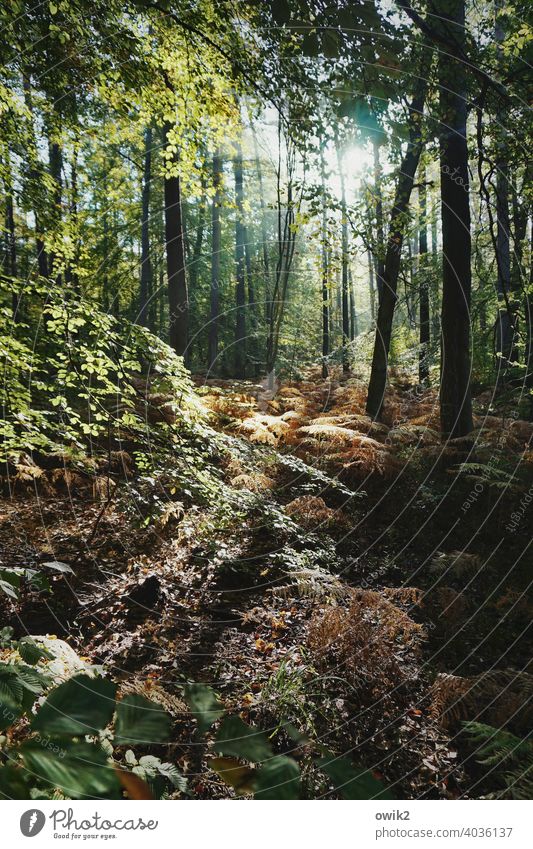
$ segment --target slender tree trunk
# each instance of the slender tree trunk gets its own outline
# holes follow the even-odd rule
[[[418,241],[419,253],[418,273],[419,277],[419,377],[420,383],[427,383],[429,376],[429,354],[430,332],[430,311],[427,257],[428,250],[427,233],[427,203],[426,180],[426,170],[423,165],[420,172],[420,182],[418,190],[419,202],[419,237]]]
[[[257,332],[258,326],[257,306],[253,276],[252,257],[252,247],[248,227],[244,226],[244,239],[245,261],[246,274],[248,298],[248,310],[250,329],[250,350],[249,359],[253,359],[254,376],[259,378],[260,369]]]
[[[369,249],[367,250],[369,283],[370,307],[371,321],[373,326],[375,321],[376,305],[376,295],[374,275],[374,265],[372,255]]]
[[[30,79],[25,73],[23,79],[23,87],[25,104],[30,117],[28,130],[29,140],[29,159],[30,163],[29,176],[30,188],[34,196],[41,196],[43,192],[43,183],[41,169],[38,156],[33,115],[33,103]],[[42,234],[41,223],[41,198],[34,203],[33,211],[35,226],[36,249],[39,277],[49,277],[48,258]]]
[[[358,322],[356,310],[354,286],[351,269],[349,269],[348,278],[350,308],[350,338],[352,342],[358,335]]]
[[[341,281],[342,307],[342,365],[343,373],[349,373],[349,367],[348,344],[350,340],[350,320],[349,297],[349,255],[348,232],[348,220],[343,160],[338,140],[336,140],[336,147],[337,159],[341,188]]]
[[[164,179],[165,221],[165,234],[167,265],[167,275],[169,318],[169,337],[170,345],[178,355],[185,357],[187,350],[188,334],[189,305],[185,261],[185,253],[183,235],[183,221],[180,176],[176,175],[167,175]],[[165,138],[167,142],[172,132],[171,124],[165,124]]]
[[[409,141],[405,155],[401,163],[392,213],[383,276],[383,288],[379,304],[372,364],[366,407],[367,413],[372,419],[377,419],[381,412],[387,378],[389,354],[393,320],[397,297],[397,287],[405,225],[405,221],[422,146],[421,122],[427,88],[426,73],[423,69],[410,108],[410,120]]]
[[[321,238],[321,254],[322,272],[321,279],[322,301],[322,376],[325,380],[328,376],[328,361],[330,350],[329,305],[329,264],[326,189],[326,182],[324,150],[321,145],[320,152],[321,181],[322,197],[322,215]]]
[[[242,151],[239,144],[233,161],[234,169],[236,208],[235,231],[235,248],[236,282],[235,294],[236,300],[235,347],[235,377],[242,380],[245,376],[246,368],[246,291],[245,268],[245,232],[243,204],[244,200]]]
[[[3,266],[5,275],[12,278],[17,278],[17,266],[16,237],[14,211],[14,195],[10,156],[9,150],[6,144],[5,154],[4,173],[5,210],[4,259]],[[13,292],[12,299],[12,309],[13,319],[16,321],[20,319],[20,296],[17,292]]]
[[[189,265],[189,288],[194,298],[199,271],[206,225],[207,209],[206,182],[205,177],[202,180],[201,195],[198,207],[198,217],[191,259]]]
[[[214,193],[212,205],[212,248],[211,271],[210,302],[210,318],[208,340],[208,368],[210,372],[214,370],[218,355],[218,332],[219,310],[220,266],[221,238],[221,225],[220,216],[221,198],[222,158],[218,150],[213,157],[213,169],[212,167]]]
[[[149,326],[149,302],[153,285],[153,276],[150,239],[150,204],[152,150],[153,132],[151,127],[147,127],[145,131],[143,184],[142,189],[141,249],[140,302],[138,316],[139,325]]]
[[[528,293],[526,293],[524,307],[525,315],[526,331],[524,360],[526,368],[526,373],[525,382],[528,387],[533,387],[533,219],[530,224],[530,268]]]
[[[254,145],[255,162],[258,181],[261,218],[261,235],[263,264],[265,276],[265,320],[268,325],[270,320],[271,300],[270,267],[268,245],[265,198],[264,194],[262,170],[256,133],[251,122],[251,126]]]
[[[63,183],[62,179],[63,157],[61,146],[53,137],[49,142],[49,171],[54,183],[54,189],[52,193],[52,205],[50,218],[55,232],[57,235],[61,224],[62,212],[62,197]],[[54,273],[54,266],[56,262],[56,258],[54,253],[50,252],[48,256],[48,273],[51,277]],[[58,282],[60,279],[60,275],[58,275]]]
[[[375,258],[375,266],[378,296],[378,303],[381,298],[384,285],[385,248],[384,237],[383,203],[382,196],[382,168],[380,158],[380,147],[378,138],[374,137],[373,142],[374,168],[374,191],[376,199],[376,226],[377,246]]]
[[[463,63],[455,59],[445,50],[439,53],[440,118],[441,211],[443,250],[443,280],[441,330],[442,337],[441,358],[441,387],[440,392],[441,426],[444,439],[467,435],[473,428],[470,389],[471,356],[470,348],[471,250],[467,132],[466,74]],[[441,0],[434,11],[441,16],[448,33],[461,50],[465,48],[465,0]]]
[[[508,112],[503,106],[498,112],[495,130],[496,134],[497,153],[495,165],[496,171],[496,211],[497,227],[496,244],[498,315],[495,328],[495,340],[497,356],[497,383],[504,379],[511,362],[518,358],[515,349],[516,318],[514,301],[511,292],[510,214],[509,216],[509,177],[508,152],[505,137]],[[501,0],[495,0],[495,40],[497,44],[497,57],[503,59],[501,46],[505,37],[500,14],[502,4]]]

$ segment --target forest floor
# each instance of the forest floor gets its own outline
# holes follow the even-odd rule
[[[328,796],[329,789],[284,731],[284,722],[373,770],[399,798],[476,798],[491,788],[489,770],[481,768],[462,730],[462,720],[478,720],[522,734],[531,718],[527,631],[532,619],[533,603],[527,594],[531,571],[527,514],[512,531],[507,530],[531,482],[533,424],[490,409],[489,395],[476,400],[476,430],[471,440],[442,444],[438,432],[438,400],[434,390],[417,391],[398,379],[389,392],[382,424],[373,424],[364,414],[364,385],[354,377],[323,380],[312,371],[299,382],[286,383],[273,394],[250,382],[195,381],[218,444],[202,475],[215,474],[232,498],[214,494],[211,500],[138,470],[130,453],[115,450],[93,480],[57,462],[20,464],[10,492],[0,504],[0,538],[3,565],[39,568],[51,562],[52,594],[24,588],[18,600],[5,599],[4,619],[20,634],[53,634],[69,643],[79,654],[105,666],[125,689],[157,697],[174,717],[173,755],[198,797],[222,797],[232,793],[204,763],[202,748],[191,744],[191,716],[180,695],[183,680],[208,682],[220,693],[227,707],[270,732],[278,751],[291,751],[301,762],[309,797]],[[159,488],[164,506],[151,521],[142,508]]]

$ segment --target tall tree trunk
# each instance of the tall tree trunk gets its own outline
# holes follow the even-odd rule
[[[4,259],[3,266],[5,275],[12,278],[17,278],[17,264],[16,241],[14,210],[14,195],[10,156],[9,150],[6,144],[5,151],[4,176],[5,208],[5,226]],[[20,294],[13,291],[12,300],[12,309],[13,319],[16,321],[20,319]]]
[[[322,273],[321,278],[322,302],[322,376],[325,380],[328,376],[328,363],[330,343],[329,310],[329,260],[326,193],[326,182],[324,150],[322,145],[320,151],[321,182],[322,196],[321,252]]]
[[[180,176],[176,175],[165,175],[164,182],[165,216],[165,231],[169,317],[169,337],[170,345],[178,355],[185,357],[187,350],[188,334],[189,305],[185,261],[185,254],[183,234],[183,221]],[[165,138],[168,143],[172,131],[172,125],[167,123],[165,127]]]
[[[419,237],[418,241],[419,255],[418,269],[419,281],[419,383],[427,383],[429,376],[429,354],[430,332],[430,311],[427,257],[428,250],[427,231],[427,202],[426,179],[426,169],[424,165],[420,172],[420,181],[418,190],[419,204]]]
[[[250,353],[248,358],[253,360],[254,376],[259,378],[260,370],[259,355],[257,334],[258,326],[257,306],[256,299],[253,275],[252,258],[252,247],[250,239],[248,227],[244,226],[244,238],[245,260],[248,298],[248,310],[250,330]]]
[[[378,303],[381,298],[384,286],[385,247],[384,238],[383,203],[382,196],[382,168],[380,158],[380,147],[378,138],[374,137],[373,142],[374,170],[374,190],[376,201],[376,240],[375,267],[378,296]]]
[[[358,335],[358,321],[355,302],[355,296],[353,279],[351,269],[349,269],[348,277],[350,312],[350,338],[352,342]]]
[[[402,247],[406,222],[405,221],[422,146],[421,123],[427,87],[426,73],[422,70],[409,110],[409,140],[406,152],[401,163],[392,213],[383,274],[383,289],[379,304],[371,372],[366,405],[367,414],[373,419],[377,419],[381,412],[386,384],[393,317],[397,298],[397,289]]]
[[[258,181],[258,185],[261,217],[261,235],[263,264],[265,276],[265,320],[268,325],[270,319],[271,301],[270,268],[266,219],[266,208],[263,184],[263,180],[262,169],[256,133],[251,122],[251,126],[254,145],[255,162]]]
[[[496,246],[498,315],[495,327],[495,342],[497,355],[497,383],[505,377],[508,368],[513,360],[517,359],[515,344],[516,323],[515,306],[511,293],[510,219],[509,210],[509,177],[508,152],[505,137],[508,112],[503,106],[498,112],[495,130],[496,134],[497,153],[495,162],[496,176],[496,215],[497,223]],[[500,12],[502,5],[501,0],[495,0],[495,40],[497,44],[497,57],[503,59],[501,46],[505,37]]]
[[[210,372],[214,369],[218,355],[218,332],[219,310],[220,268],[221,234],[220,208],[221,202],[222,158],[218,150],[213,157],[213,164],[212,169],[214,193],[212,204],[212,241],[211,264],[210,307],[210,316],[208,340],[208,368]]]
[[[524,361],[526,368],[525,384],[529,387],[533,387],[533,220],[530,225],[530,268],[528,293],[526,293],[524,306],[525,314],[526,332]]]
[[[141,265],[140,288],[140,299],[138,317],[139,324],[149,326],[149,303],[153,286],[153,276],[150,239],[150,198],[153,131],[151,127],[147,127],[145,131],[144,148],[144,163],[142,193],[141,230]]]
[[[33,102],[30,78],[24,73],[23,82],[24,101],[29,114],[28,140],[29,176],[30,189],[33,196],[42,195],[43,189],[42,170],[38,156],[33,113]],[[38,198],[34,203],[33,210],[35,226],[35,233],[37,260],[39,276],[44,277],[49,277],[48,260],[41,225],[42,198]]]
[[[342,365],[343,373],[349,373],[349,367],[348,344],[350,340],[350,319],[349,296],[349,255],[348,232],[348,220],[343,159],[338,140],[336,140],[336,150],[341,189],[341,280],[342,306]]]
[[[456,438],[468,434],[473,428],[470,389],[471,354],[470,346],[471,254],[467,128],[466,74],[463,62],[455,59],[446,51],[439,51],[440,125],[441,207],[443,254],[443,281],[441,327],[442,340],[441,355],[441,384],[440,391],[441,427],[444,438]],[[464,51],[466,42],[465,23],[465,0],[440,0],[435,11],[440,15],[449,37]]]
[[[246,292],[245,269],[245,228],[243,218],[244,214],[243,205],[244,200],[242,151],[239,144],[233,161],[234,168],[236,206],[235,239],[236,288],[235,289],[236,303],[235,344],[235,377],[242,380],[245,376],[246,364]]]
[[[376,309],[376,294],[374,276],[374,267],[373,258],[370,250],[367,250],[369,283],[370,307],[370,312],[372,325],[374,325]]]
[[[278,253],[274,277],[266,350],[266,369],[270,388],[274,385],[274,370],[278,352],[280,335],[285,309],[290,275],[297,237],[296,214],[300,207],[301,195],[294,197],[294,179],[296,164],[296,156],[294,147],[289,136],[286,141],[286,154],[287,168],[286,187],[287,197],[285,209],[283,211],[282,194],[282,123],[280,115],[278,123],[278,158],[276,179],[278,233],[277,245]]]
[[[62,212],[62,197],[63,183],[62,179],[63,157],[61,146],[57,140],[52,136],[49,140],[49,171],[54,183],[54,187],[51,200],[52,199],[50,219],[56,235],[58,233],[61,224]],[[49,276],[53,275],[55,270],[56,258],[54,253],[50,251],[48,257],[48,272]],[[53,132],[57,131],[57,127],[51,131]],[[59,282],[60,275],[57,276]]]
[[[197,223],[189,266],[189,286],[193,299],[196,289],[196,285],[200,268],[200,261],[201,257],[206,225],[207,209],[206,181],[205,176],[202,179],[201,194],[198,206],[198,212]]]

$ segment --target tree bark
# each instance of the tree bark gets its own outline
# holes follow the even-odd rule
[[[380,158],[380,147],[378,139],[374,136],[373,141],[374,169],[374,190],[376,201],[376,231],[377,241],[375,257],[375,267],[378,297],[378,303],[381,298],[384,285],[384,275],[385,255],[384,232],[382,189],[382,170]]]
[[[152,148],[153,132],[151,127],[147,127],[145,131],[144,158],[143,185],[142,184],[141,257],[140,298],[138,317],[139,325],[149,326],[149,303],[153,285],[153,277],[150,240],[150,203]]]
[[[243,204],[244,200],[243,181],[243,169],[242,152],[239,144],[233,161],[234,168],[236,207],[235,234],[235,249],[236,283],[235,293],[236,301],[235,346],[235,377],[242,380],[245,376],[246,366],[246,293],[245,268],[245,228],[243,220]]]
[[[324,380],[328,377],[328,363],[330,342],[329,313],[329,265],[326,190],[326,182],[324,152],[322,145],[320,151],[321,182],[322,194],[322,215],[321,238],[321,259],[322,269],[321,281],[322,303],[322,376]]]
[[[409,142],[400,167],[387,245],[383,277],[383,288],[379,304],[371,372],[366,405],[367,414],[373,419],[379,418],[382,408],[387,378],[389,354],[393,320],[397,297],[397,287],[405,225],[405,221],[422,146],[421,123],[427,87],[427,81],[422,70],[409,110],[410,116]]]
[[[47,278],[49,276],[48,259],[41,228],[41,198],[36,196],[42,194],[42,175],[38,156],[33,115],[33,104],[30,78],[24,73],[23,80],[24,101],[31,119],[28,130],[29,138],[29,147],[28,156],[30,165],[29,174],[30,191],[34,197],[33,210],[35,226],[35,233],[37,260],[39,276]]]
[[[5,209],[4,259],[3,266],[5,275],[12,278],[17,278],[17,264],[16,241],[15,223],[14,214],[14,197],[13,184],[11,168],[10,153],[6,144],[5,152],[4,175]],[[20,294],[13,291],[12,300],[12,312],[14,321],[20,320]]]
[[[427,383],[429,375],[430,316],[429,289],[427,258],[428,249],[427,232],[427,203],[426,180],[426,169],[422,166],[420,174],[420,181],[418,190],[419,202],[419,237],[418,241],[419,255],[418,269],[419,283],[419,383]]]
[[[348,221],[344,171],[341,151],[338,140],[336,140],[336,148],[338,168],[341,188],[341,273],[342,321],[342,369],[345,374],[349,372],[349,365],[348,346],[350,339],[350,318],[349,295],[349,266]]]
[[[440,392],[441,426],[443,438],[456,438],[468,434],[473,428],[470,388],[471,355],[470,348],[471,251],[468,157],[466,129],[467,118],[466,77],[464,64],[442,50],[439,54],[440,122],[441,209],[443,253],[443,282],[441,324],[442,343],[441,350],[441,383]],[[440,0],[435,11],[441,16],[442,24],[462,51],[465,47],[465,0]]]
[[[185,261],[185,253],[183,235],[183,222],[180,178],[177,174],[164,177],[165,219],[165,234],[167,265],[167,275],[169,318],[169,341],[171,346],[178,355],[185,357],[187,350],[188,334],[189,305]],[[172,129],[171,124],[165,124],[165,137],[168,142]]]
[[[221,195],[222,159],[218,150],[213,157],[213,164],[212,169],[214,193],[212,205],[212,235],[211,268],[210,305],[210,318],[208,340],[208,370],[213,372],[218,355],[218,332],[219,310],[220,268],[221,236],[221,224],[220,217]]]
[[[262,170],[256,133],[251,122],[251,126],[254,145],[255,164],[257,173],[260,205],[261,219],[261,233],[263,264],[265,276],[265,320],[268,325],[270,320],[271,302],[270,269],[266,220],[266,207],[264,195],[263,180]]]

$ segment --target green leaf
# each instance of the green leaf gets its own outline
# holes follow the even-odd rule
[[[23,637],[18,644],[18,651],[24,661],[30,664],[35,664],[42,659],[53,659],[52,653],[40,646],[30,637]]]
[[[321,47],[323,55],[327,58],[337,58],[340,50],[341,40],[339,33],[333,30],[324,30],[321,35]]]
[[[299,798],[300,782],[300,771],[298,765],[294,759],[281,755],[277,755],[265,762],[257,773],[254,785],[256,799],[271,800],[292,800]]]
[[[102,678],[93,679],[86,675],[76,675],[50,693],[32,723],[32,729],[52,735],[76,736],[96,733],[106,727],[111,721],[115,705],[116,684]]]
[[[165,742],[169,739],[171,722],[170,717],[161,706],[139,695],[133,694],[127,696],[118,702],[115,729],[115,744],[120,745],[133,745],[147,743],[158,743]]]
[[[15,723],[24,713],[24,708],[8,694],[4,692],[0,689],[0,731],[3,731]]]
[[[352,800],[372,799],[376,798],[385,799],[390,799],[394,798],[378,779],[374,778],[370,771],[355,767],[348,758],[338,757],[331,753],[325,753],[324,757],[316,761],[317,766],[330,778],[335,788],[345,799]]]
[[[260,762],[272,756],[272,750],[264,733],[246,724],[237,716],[226,717],[220,728],[215,741],[214,749],[221,754],[246,759],[253,762]]]
[[[226,712],[213,690],[209,687],[203,684],[197,684],[193,683],[185,685],[184,692],[184,698],[197,722],[197,726],[199,733],[203,734]]]
[[[41,745],[35,742],[29,742],[20,747],[24,764],[29,771],[35,775],[48,787],[57,787],[66,795],[74,799],[91,798],[119,798],[121,794],[120,785],[117,775],[112,765],[108,763],[106,755],[99,746],[87,743],[70,743],[54,747]]]
[[[31,798],[29,786],[27,782],[27,775],[23,769],[9,764],[0,768],[0,798],[21,800]]]
[[[315,31],[311,31],[304,36],[302,40],[301,48],[304,55],[310,57],[318,57],[320,50],[320,46],[318,37]]]

